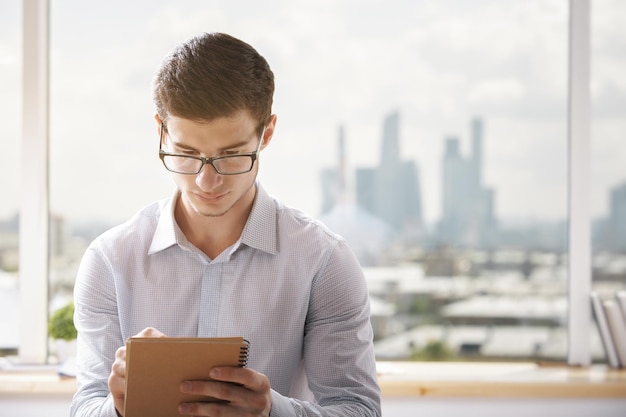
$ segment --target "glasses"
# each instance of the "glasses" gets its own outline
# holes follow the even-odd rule
[[[205,164],[211,165],[219,175],[234,175],[243,174],[251,171],[259,153],[265,129],[264,127],[257,147],[256,152],[216,157],[206,157],[185,155],[170,153],[162,150],[163,136],[165,129],[164,123],[162,121],[160,130],[159,151],[159,156],[167,170],[176,173],[194,175],[200,173]]]

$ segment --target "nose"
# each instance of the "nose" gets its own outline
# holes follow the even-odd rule
[[[195,182],[198,187],[203,191],[210,191],[223,183],[223,176],[216,171],[213,166],[209,164],[205,164],[202,168],[200,172],[196,175]]]

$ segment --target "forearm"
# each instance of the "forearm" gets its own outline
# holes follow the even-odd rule
[[[98,395],[94,396],[84,391],[79,390],[73,400],[70,409],[70,417],[120,417],[115,408],[111,395],[104,396]]]
[[[270,417],[380,417],[377,405],[373,403],[369,404],[361,402],[351,401],[344,401],[340,404],[324,406],[310,402],[284,396],[272,390],[272,407]]]

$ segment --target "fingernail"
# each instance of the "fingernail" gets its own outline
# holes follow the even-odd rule
[[[183,382],[181,385],[181,391],[184,392],[191,392],[192,388],[192,384],[189,382]]]
[[[190,412],[190,406],[187,404],[180,404],[179,407],[179,412],[182,414],[186,414]]]
[[[219,378],[221,374],[220,370],[215,368],[210,371],[210,376],[213,378]]]

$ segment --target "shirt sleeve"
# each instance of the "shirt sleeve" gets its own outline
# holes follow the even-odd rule
[[[314,279],[308,316],[305,328],[303,358],[309,387],[315,397],[315,403],[285,397],[273,391],[272,417],[299,417],[318,416],[339,417],[358,416],[377,417],[381,416],[380,399],[380,391],[377,381],[372,329],[370,319],[369,295],[361,267],[344,240],[340,240],[331,251],[327,260]]]
[[[108,386],[108,380],[115,357],[116,350],[124,344],[121,336],[117,310],[116,293],[111,266],[93,243],[82,258],[74,289],[75,312],[74,321],[78,331],[77,348],[77,391],[73,398],[70,411],[71,417],[118,417]]]

